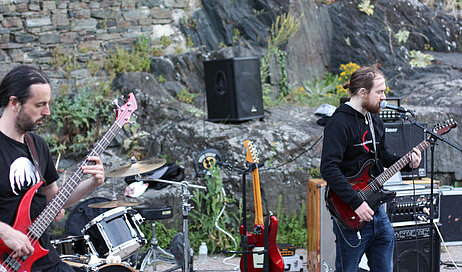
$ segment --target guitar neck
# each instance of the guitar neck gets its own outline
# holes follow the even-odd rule
[[[82,166],[94,163],[87,160],[88,156],[99,156],[104,151],[115,136],[120,130],[122,126],[115,122],[100,140],[99,139],[83,161],[78,165],[77,169],[69,179],[65,181],[64,185],[59,190],[56,195],[47,205],[32,224],[29,229],[29,233],[38,238],[41,236],[57,215],[69,198],[81,180],[84,174],[81,169]]]
[[[390,167],[378,176],[373,182],[376,185],[380,187],[381,186],[394,175],[400,170],[408,164],[411,160],[412,155],[413,151],[412,150],[406,154],[400,159],[396,162]],[[417,149],[422,152],[425,149],[430,145],[430,142],[426,139],[416,146]]]
[[[255,216],[255,225],[264,225],[262,208],[261,191],[260,187],[259,174],[258,167],[252,171],[253,189],[254,196]]]

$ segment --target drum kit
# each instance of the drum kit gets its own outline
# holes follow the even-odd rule
[[[149,264],[153,264],[153,272],[157,272],[156,265],[159,260],[158,255],[160,254],[175,265],[164,272],[169,272],[180,268],[184,272],[192,272],[192,250],[189,245],[188,234],[188,214],[191,209],[189,201],[192,196],[188,187],[206,189],[204,186],[190,184],[186,181],[179,182],[157,179],[143,178],[142,174],[158,169],[167,162],[163,159],[153,159],[137,162],[132,160],[130,164],[108,171],[105,176],[114,178],[134,176],[143,181],[156,181],[181,186],[182,192],[183,231],[182,240],[182,256],[175,256],[159,246],[155,234],[155,220],[170,218],[172,214],[172,207],[163,205],[143,205],[139,202],[133,202],[114,200],[93,203],[86,205],[90,209],[105,209],[106,211],[89,220],[81,230],[82,236],[71,236],[53,240],[50,243],[56,248],[61,259],[70,265],[77,271],[86,272],[91,271],[110,272],[144,271]],[[144,254],[140,254],[143,246],[147,243],[145,236],[141,230],[141,224],[145,221],[151,221],[152,233],[149,249]]]

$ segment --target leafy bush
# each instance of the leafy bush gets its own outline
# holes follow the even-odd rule
[[[120,47],[116,46],[116,50],[109,54],[109,58],[104,62],[104,68],[109,71],[116,73],[135,72],[146,72],[150,70],[150,55],[154,54],[150,48],[150,44],[151,40],[142,36],[137,41],[134,49],[130,50]]]
[[[75,152],[83,151],[93,146],[94,142],[105,132],[115,115],[111,112],[111,104],[110,99],[97,92],[91,91],[88,89],[82,89],[70,95],[62,95],[51,101],[50,114],[48,122],[40,129],[47,130],[53,130],[53,134],[46,139],[50,144],[52,152],[61,153],[66,151]]]
[[[194,207],[189,214],[190,215],[189,236],[191,246],[197,252],[201,242],[206,242],[208,248],[211,254],[215,252],[234,247],[229,237],[215,227],[215,221],[223,207],[224,203],[229,204],[237,202],[233,197],[226,197],[222,191],[223,187],[219,168],[214,165],[209,169],[210,175],[206,176],[207,186],[207,193],[203,190],[195,190],[191,200]],[[237,228],[231,223],[236,221],[237,213],[229,213],[225,210],[219,220],[218,223],[220,227],[230,232],[234,237],[234,232]]]
[[[295,212],[290,215],[285,215],[281,205],[282,201],[282,197],[280,194],[279,198],[277,214],[278,216],[278,226],[277,243],[287,243],[300,248],[305,248],[307,239],[306,216],[306,209],[304,204],[302,204],[299,216]]]

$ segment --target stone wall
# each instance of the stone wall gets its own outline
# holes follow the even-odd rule
[[[50,1],[28,0],[0,0],[0,73],[1,77],[15,65],[20,63],[37,65],[46,71],[53,69],[50,64],[55,48],[60,47],[61,52],[74,56],[83,69],[85,62],[102,59],[117,45],[132,45],[141,37],[149,38],[153,41],[159,41],[163,35],[170,37],[176,47],[184,47],[184,38],[176,26],[187,11],[195,8],[196,0],[146,0],[142,1],[124,0],[101,0],[97,1],[81,0],[56,0]],[[60,78],[59,74],[50,72],[52,78]],[[84,70],[79,74],[85,74]]]

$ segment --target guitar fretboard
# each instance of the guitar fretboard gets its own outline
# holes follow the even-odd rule
[[[378,176],[374,181],[369,184],[374,190],[377,190],[388,180],[400,170],[410,163],[412,157],[412,153],[413,151],[412,150],[402,157],[390,167]],[[424,140],[419,144],[415,147],[421,152],[429,146],[430,144],[428,140]]]
[[[104,135],[103,137],[99,139],[83,161],[79,164],[77,169],[74,173],[64,184],[59,190],[54,198],[49,202],[45,208],[39,215],[29,228],[29,234],[38,239],[45,231],[57,215],[69,198],[74,190],[80,182],[84,174],[81,169],[82,166],[94,163],[87,160],[88,156],[99,156],[107,147],[120,130],[122,126],[117,122],[115,122]]]

